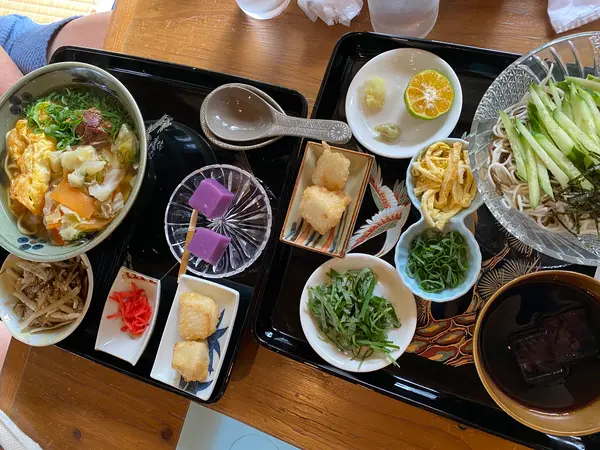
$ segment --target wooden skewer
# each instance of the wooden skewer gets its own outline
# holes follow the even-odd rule
[[[184,246],[184,251],[182,255],[182,258],[178,275],[178,281],[181,276],[187,272],[187,269],[190,255],[188,250],[188,246],[194,234],[196,228],[196,224],[198,216],[198,211],[194,209],[191,216],[187,231],[186,238]]]

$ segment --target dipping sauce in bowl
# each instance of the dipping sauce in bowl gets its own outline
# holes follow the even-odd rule
[[[499,406],[513,417],[526,425],[543,432],[561,435],[582,435],[600,431],[600,387],[597,382],[600,377],[600,283],[592,278],[574,272],[558,271],[544,271],[525,275],[505,285],[490,299],[481,312],[475,331],[474,357],[478,373],[486,389]]]

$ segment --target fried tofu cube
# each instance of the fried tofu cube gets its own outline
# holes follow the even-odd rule
[[[208,376],[209,356],[209,349],[206,341],[184,341],[175,343],[171,367],[179,372],[186,382],[204,380]]]
[[[211,298],[192,292],[186,292],[180,296],[179,325],[179,332],[182,339],[190,341],[192,340],[205,339],[216,331],[219,312],[218,306]]]
[[[332,192],[321,186],[309,186],[304,192],[300,204],[300,214],[319,234],[323,235],[333,228],[338,225],[346,208],[351,203],[351,198],[345,193],[340,191]]]
[[[349,173],[350,162],[345,156],[340,153],[335,152],[331,152],[329,145],[323,143],[324,149],[323,153],[319,158],[316,164],[316,168],[312,178],[313,184],[323,187],[331,191],[339,191],[343,190],[348,179]]]

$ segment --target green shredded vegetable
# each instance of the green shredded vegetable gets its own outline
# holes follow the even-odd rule
[[[416,279],[423,291],[433,293],[456,287],[464,280],[469,267],[467,257],[467,244],[465,239],[459,232],[453,231],[443,234],[437,230],[429,229],[419,236],[415,237],[411,243],[407,266],[407,274],[412,278]]]
[[[329,285],[321,285],[309,288],[309,295],[308,306],[312,316],[316,320],[319,330],[342,352],[350,351],[353,357],[362,361],[376,352],[382,352],[396,365],[395,360],[390,356],[391,350],[400,348],[387,339],[387,331],[401,326],[393,307],[387,299],[373,294],[377,281],[376,276],[371,269],[366,268],[361,270],[353,270],[343,273],[339,273],[332,269],[327,274],[331,281]]]
[[[107,130],[114,140],[124,122],[132,129],[130,120],[126,111],[117,99],[108,94],[96,89],[82,88],[64,88],[37,100],[26,107],[25,114],[28,121],[28,127],[35,133],[43,133],[56,139],[58,149],[62,149],[70,145],[77,145],[82,138],[76,133],[77,126],[82,122],[84,110],[95,108],[101,112],[103,120],[110,122],[111,126]]]

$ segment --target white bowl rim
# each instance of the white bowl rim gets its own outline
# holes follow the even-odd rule
[[[353,77],[348,88],[349,93],[356,77],[368,64],[383,58],[391,53],[410,50],[428,54],[439,60],[441,64],[447,71],[446,75],[452,85],[455,94],[454,101],[460,100],[460,106],[456,114],[456,118],[450,121],[452,125],[448,134],[450,134],[460,119],[460,116],[462,112],[463,102],[462,86],[457,74],[447,61],[431,51],[413,47],[402,47],[386,51],[377,55],[367,62]],[[377,155],[392,159],[407,159],[409,155],[395,156],[389,153],[378,150],[377,146],[372,145],[362,140],[357,133],[352,130],[352,134],[361,145]],[[344,104],[346,114],[346,118],[348,116],[347,112],[350,108],[350,104],[351,96],[347,95]],[[434,138],[429,140],[434,143],[443,139],[443,138]],[[405,101],[402,97],[401,102]]]
[[[25,344],[35,347],[43,347],[56,344],[62,341],[71,335],[79,326],[85,317],[89,308],[93,295],[94,283],[92,266],[88,257],[85,253],[66,259],[71,259],[76,257],[80,258],[86,266],[88,279],[88,290],[81,316],[74,322],[66,327],[69,331],[63,336],[59,338],[51,340],[44,344],[37,344],[30,342],[22,336],[30,336],[30,332],[21,333],[18,335],[14,334],[9,327],[5,327],[10,333],[12,337]],[[11,258],[24,259],[17,255],[10,253],[3,262],[0,268],[0,272],[4,272],[6,265]],[[5,319],[5,316],[3,313],[0,317],[4,323]],[[55,331],[65,331],[66,328],[61,328]],[[50,330],[51,334],[54,330]]]
[[[115,77],[103,69],[90,64],[69,61],[49,64],[33,71],[21,78],[6,91],[0,98],[0,107],[12,97],[15,93],[32,80],[47,73],[65,69],[82,68],[97,72],[119,86],[120,92],[132,106],[136,128],[142,127],[137,132],[140,149],[140,156],[136,182],[130,195],[123,208],[106,228],[81,245],[73,246],[71,250],[59,256],[43,255],[25,252],[6,239],[0,232],[0,245],[9,252],[26,260],[41,262],[57,262],[79,256],[89,251],[104,241],[119,226],[131,209],[136,200],[143,183],[145,176],[147,161],[146,132],[143,118],[135,100],[126,87]],[[1,213],[8,214],[7,210]]]
[[[313,271],[304,286],[300,297],[299,306],[299,311],[301,322],[301,326],[306,339],[313,350],[326,362],[339,369],[350,372],[363,373],[376,371],[391,365],[391,360],[382,358],[383,363],[375,367],[369,369],[361,368],[354,369],[338,364],[336,360],[330,357],[328,353],[315,343],[322,338],[317,326],[317,334],[316,339],[308,336],[305,330],[304,320],[314,321],[310,314],[303,311],[303,307],[308,298],[308,293],[309,283],[314,275],[321,270],[327,265],[337,261],[343,262],[352,259],[366,259],[371,261],[376,265],[382,266],[391,273],[396,271],[395,267],[386,261],[373,255],[360,253],[351,253],[342,258],[330,258]],[[412,301],[409,306],[411,310],[409,319],[412,323],[410,327],[406,320],[401,317],[401,327],[408,331],[411,337],[409,341],[399,349],[393,351],[395,360],[399,359],[406,351],[413,339],[417,324],[417,313],[416,300],[408,287],[404,283],[400,277],[399,282],[411,293]]]

